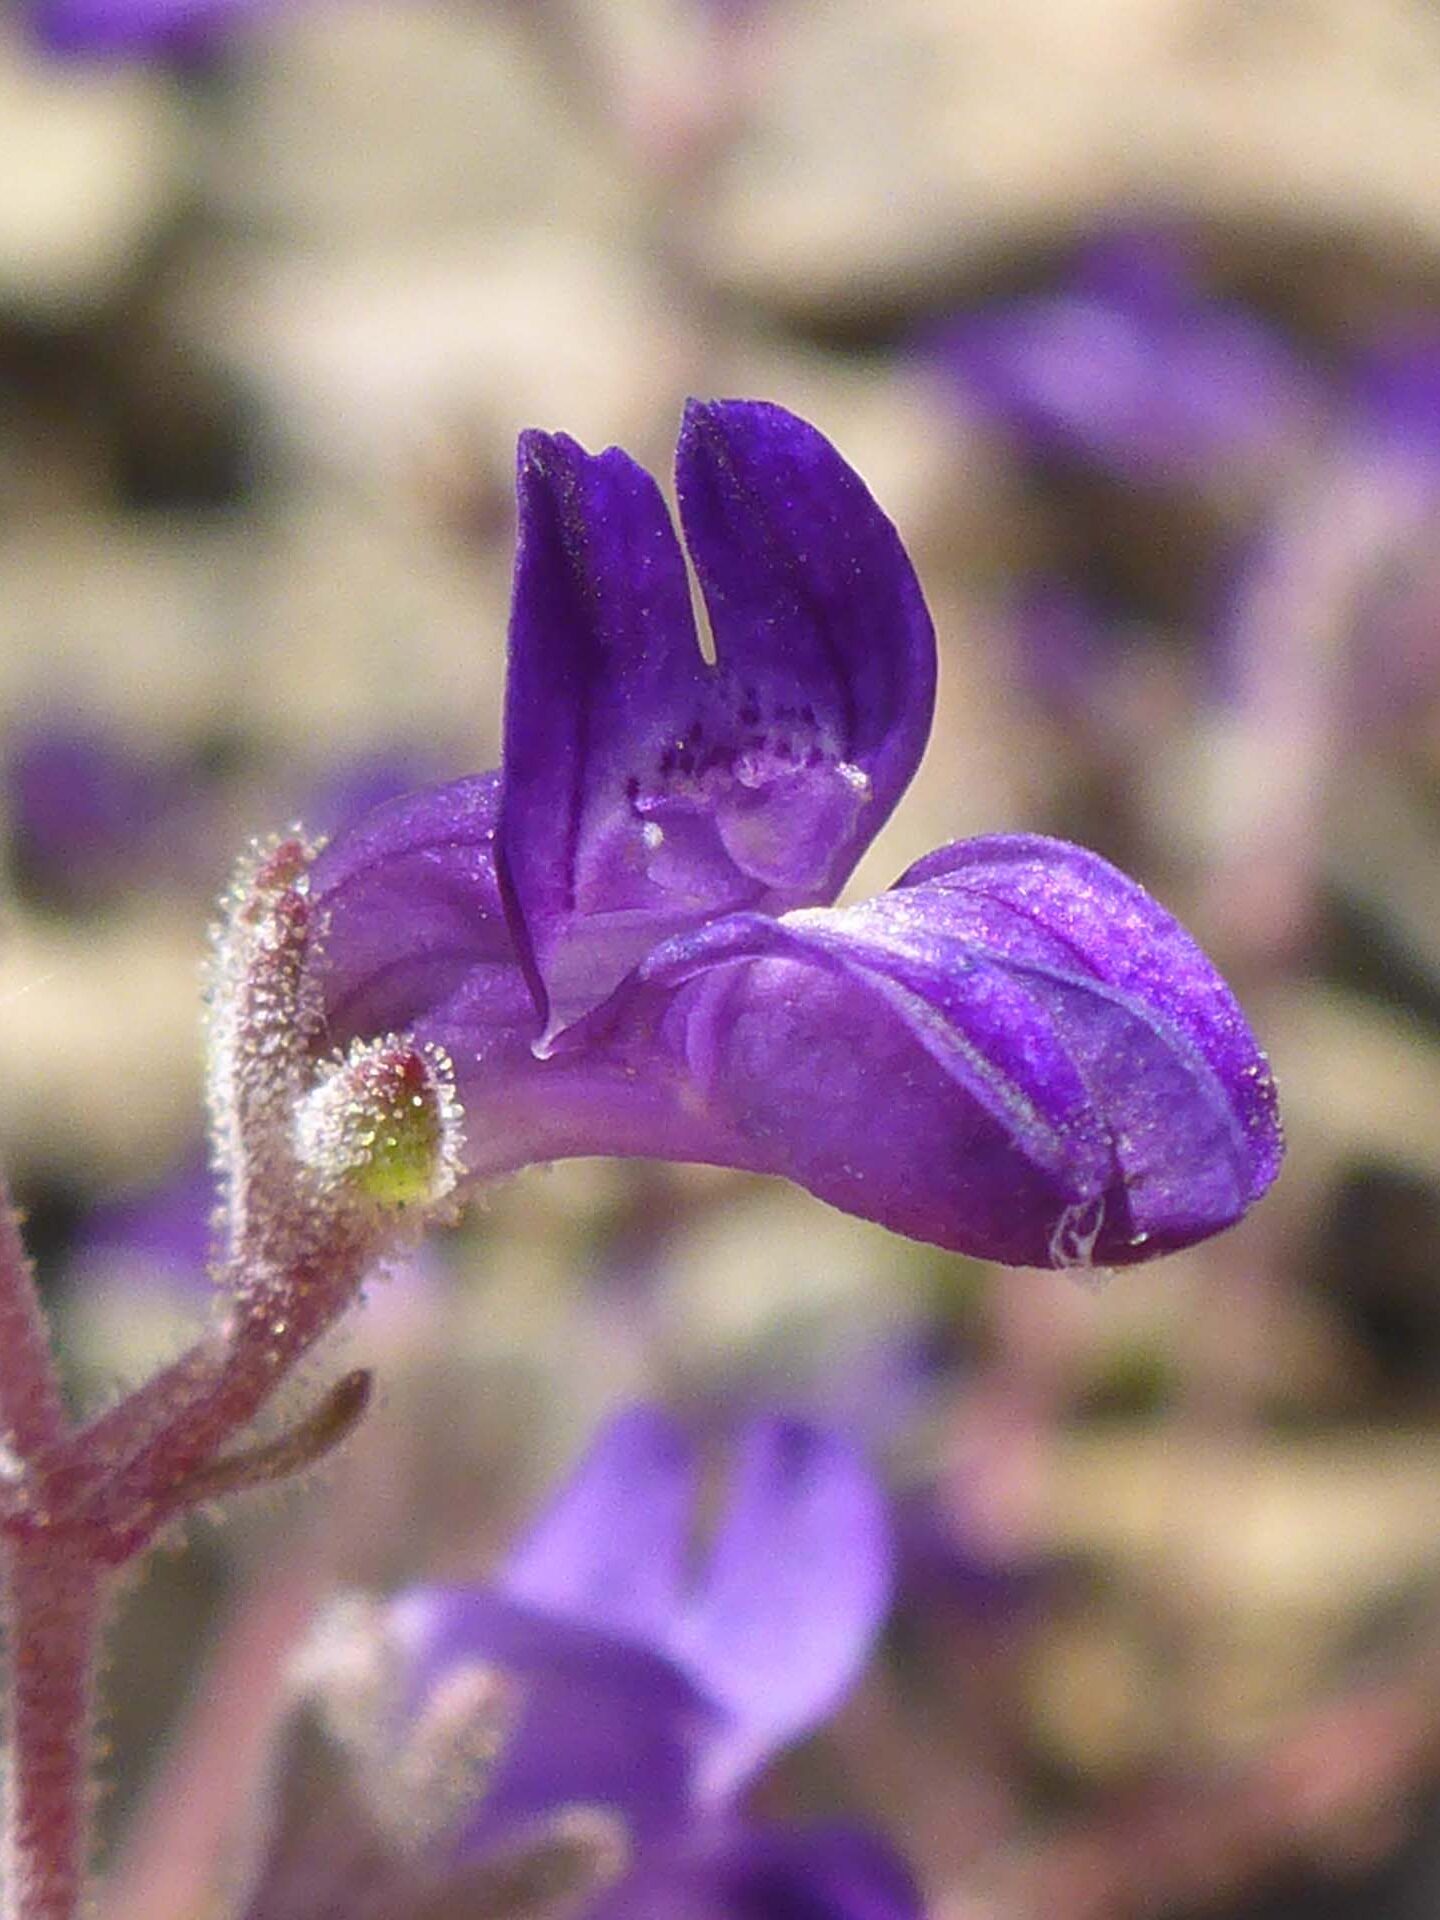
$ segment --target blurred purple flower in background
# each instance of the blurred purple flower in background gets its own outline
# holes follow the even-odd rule
[[[165,1182],[141,1194],[90,1208],[71,1257],[79,1272],[125,1267],[141,1280],[179,1299],[207,1299],[212,1285],[207,1271],[213,1255],[214,1217],[218,1197],[216,1179],[199,1153]]]
[[[210,892],[216,866],[226,858],[238,831],[251,830],[281,788],[281,804],[304,814],[312,832],[339,832],[385,800],[401,794],[437,771],[443,760],[399,742],[383,742],[299,767],[289,766],[269,783],[265,800],[248,790],[244,770],[214,765],[200,743],[134,739],[108,716],[54,710],[29,714],[9,729],[0,762],[8,850],[22,878],[53,904],[87,910],[142,889]]]
[[[345,830],[378,806],[411,790],[418,780],[434,776],[439,761],[401,743],[382,743],[331,759],[320,768],[308,770],[309,794],[301,797],[298,807],[313,832],[328,836]]]
[[[859,1454],[825,1428],[774,1414],[750,1420],[738,1436],[728,1498],[699,1564],[692,1561],[700,1481],[697,1457],[677,1420],[644,1406],[613,1419],[550,1506],[487,1585],[424,1586],[403,1593],[368,1620],[385,1671],[391,1751],[375,1775],[381,1793],[410,1778],[455,1699],[486,1700],[485,1679],[502,1684],[512,1702],[487,1779],[473,1802],[452,1808],[440,1881],[516,1857],[582,1815],[609,1834],[608,1888],[584,1909],[589,1920],[631,1920],[683,1912],[704,1920],[761,1920],[811,1914],[818,1920],[900,1920],[921,1910],[906,1871],[877,1838],[834,1825],[793,1829],[750,1821],[742,1811],[747,1788],[776,1754],[826,1720],[856,1679],[882,1627],[890,1596],[891,1551],[884,1495]],[[344,1673],[345,1611],[330,1643]],[[271,1913],[263,1894],[252,1912]]]
[[[1299,703],[1332,672],[1346,719],[1391,723],[1436,694],[1440,597],[1433,531],[1440,522],[1440,337],[1425,329],[1372,341],[1348,368],[1322,459],[1312,460],[1246,544],[1231,568],[1215,635],[1226,700],[1244,705],[1253,684],[1268,677],[1275,687],[1274,706]]]
[[[540,1807],[567,1802],[601,1804],[620,1810],[637,1841],[668,1836],[696,1815],[723,1813],[772,1756],[825,1718],[852,1684],[882,1625],[890,1594],[890,1550],[883,1495],[858,1455],[822,1429],[777,1417],[750,1421],[741,1438],[728,1503],[697,1579],[687,1569],[699,1491],[696,1460],[679,1423],[657,1410],[636,1409],[612,1422],[488,1588],[423,1588],[397,1602],[390,1617],[422,1697],[450,1662],[463,1655],[495,1665],[521,1682],[522,1707],[488,1793],[461,1844],[475,1849],[520,1826]]]
[[[900,539],[856,475],[817,432],[777,406],[729,402],[690,406],[676,457],[681,522],[715,636],[716,663],[701,656],[682,551],[656,483],[619,449],[590,457],[565,436],[524,436],[503,770],[395,800],[340,836],[314,867],[314,896],[328,921],[321,982],[335,1040],[406,1027],[454,1060],[474,1177],[571,1154],[640,1154],[783,1174],[844,1209],[946,1247],[1025,1265],[1125,1264],[1207,1236],[1236,1220],[1273,1180],[1282,1150],[1269,1070],[1232,995],[1187,933],[1133,881],[1084,849],[1032,836],[991,837],[940,848],[878,898],[841,910],[828,907],[909,782],[931,726],[935,669],[934,632]]]
[[[1212,644],[1221,698],[1211,753],[1211,790],[1194,809],[1214,895],[1209,922],[1222,930],[1232,950],[1278,957],[1314,936],[1326,870],[1352,898],[1370,895],[1377,863],[1368,849],[1357,861],[1347,854],[1356,807],[1347,787],[1343,819],[1336,816],[1334,768],[1361,747],[1378,756],[1361,790],[1387,787],[1387,805],[1398,792],[1396,747],[1422,747],[1440,698],[1440,573],[1434,536],[1440,524],[1440,346],[1431,327],[1423,325],[1373,342],[1350,365],[1327,439],[1295,473],[1233,562]],[[1393,814],[1380,837],[1398,847]]]
[[[1071,725],[1078,718],[1090,721],[1098,692],[1103,688],[1113,649],[1113,625],[1088,595],[1061,577],[1037,574],[1024,581],[1009,611],[1009,625],[1024,686],[1040,709]]]
[[[78,718],[72,713],[37,715],[11,729],[4,756],[6,816],[11,847],[29,872],[70,897],[90,897],[131,881],[142,867],[169,858],[182,863],[193,771],[178,758],[144,753],[101,720]]]
[[[953,320],[935,333],[927,346],[938,367],[965,395],[1029,442],[1043,456],[1077,459],[1124,480],[1167,483],[1233,479],[1234,471],[1269,465],[1309,424],[1315,402],[1311,379],[1279,333],[1256,316],[1209,293],[1181,235],[1163,230],[1139,229],[1105,236],[1081,252],[1061,290],[996,303]]]
[[[1354,396],[1363,429],[1372,443],[1407,453],[1440,479],[1440,337],[1432,330],[1395,330],[1372,343],[1354,371]]]
[[[681,1912],[690,1920],[919,1920],[923,1910],[913,1880],[895,1855],[871,1836],[851,1826],[827,1823],[792,1829],[750,1822],[715,1826],[671,1849],[664,1858],[644,1861],[623,1885],[594,1904],[585,1920],[670,1920]]]
[[[140,1378],[169,1358],[208,1321],[216,1305],[216,1291],[212,1276],[217,1185],[201,1151],[196,1152],[157,1184],[102,1201],[86,1210],[65,1253],[62,1301],[66,1336],[83,1377],[97,1381]]]
[[[102,58],[169,55],[183,59],[205,56],[227,29],[265,11],[282,11],[282,0],[31,0],[27,15],[32,38],[41,49],[56,56]]]
[[[1440,526],[1440,335],[1428,327],[1375,341],[1361,358],[1353,374],[1351,417],[1340,450],[1376,503],[1382,522],[1374,531],[1370,565],[1347,610],[1355,633],[1348,705],[1362,721],[1392,726],[1433,710],[1440,693],[1440,562],[1435,535]]]

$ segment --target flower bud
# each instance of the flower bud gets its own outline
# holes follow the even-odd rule
[[[463,1144],[460,1107],[453,1090],[453,1069],[440,1048],[420,1048],[392,1034],[377,1041],[354,1042],[346,1054],[328,1065],[297,1111],[296,1144],[299,1158],[327,1187],[384,1212],[431,1206],[449,1196],[459,1177]]]

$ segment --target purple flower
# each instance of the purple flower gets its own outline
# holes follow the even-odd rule
[[[62,56],[132,57],[158,54],[184,59],[203,54],[235,23],[279,5],[279,0],[32,0],[28,15],[32,38],[46,52]]]
[[[1383,338],[1361,359],[1354,377],[1354,404],[1349,425],[1350,458],[1365,489],[1370,545],[1349,598],[1353,637],[1348,716],[1377,731],[1424,724],[1440,693],[1440,561],[1433,534],[1440,515],[1440,332],[1425,330]]]
[[[1202,287],[1180,238],[1165,232],[1139,231],[1112,235],[1085,250],[1062,290],[999,303],[955,320],[939,331],[930,344],[937,366],[973,400],[1011,426],[1046,455],[1077,458],[1123,479],[1171,482],[1223,476],[1227,469],[1267,461],[1304,427],[1314,405],[1309,383],[1297,358],[1262,320],[1236,306],[1218,301]]]
[[[1440,335],[1428,329],[1409,331],[1397,330],[1373,342],[1355,364],[1353,382],[1357,435],[1369,446],[1399,456],[1406,453],[1433,474],[1440,468]]]
[[[856,1677],[882,1625],[890,1590],[890,1543],[883,1495],[859,1455],[823,1428],[773,1415],[751,1421],[740,1435],[728,1499],[697,1572],[690,1572],[698,1463],[677,1421],[642,1407],[617,1417],[490,1585],[423,1587],[401,1595],[384,1611],[381,1632],[398,1677],[402,1745],[459,1674],[490,1671],[514,1689],[516,1707],[486,1789],[453,1843],[459,1865],[515,1850],[562,1810],[581,1808],[617,1821],[627,1868],[586,1916],[608,1920],[685,1912],[703,1920],[794,1914],[888,1920],[920,1912],[908,1875],[876,1840],[839,1828],[798,1831],[751,1824],[739,1810],[745,1788],[776,1753],[827,1718]]]
[[[1282,1149],[1269,1069],[1230,991],[1191,939],[1136,883],[1084,849],[1032,836],[994,836],[940,848],[880,897],[838,910],[829,905],[910,780],[931,724],[936,652],[928,612],[897,534],[852,470],[813,428],[769,404],[729,402],[690,406],[676,457],[681,522],[715,637],[716,662],[701,657],[681,547],[655,482],[618,449],[591,457],[565,436],[525,435],[519,456],[520,538],[511,626],[504,771],[421,792],[378,809],[320,856],[312,887],[328,923],[322,982],[333,1039],[404,1028],[449,1052],[465,1108],[469,1166],[477,1178],[567,1154],[651,1155],[784,1174],[837,1206],[942,1246],[1020,1264],[1124,1264],[1204,1237],[1235,1221],[1274,1179]]]
[[[1022,683],[1040,708],[1067,726],[1101,717],[1094,710],[1103,706],[1103,687],[1116,650],[1115,621],[1109,620],[1091,597],[1065,578],[1039,573],[1022,582],[1008,611],[1008,630]]]
[[[1336,749],[1325,741],[1341,725],[1383,735],[1424,718],[1440,684],[1440,572],[1433,531],[1440,512],[1440,333],[1397,328],[1371,342],[1352,364],[1324,458],[1313,461],[1232,560],[1214,628],[1221,697],[1230,710],[1248,714],[1256,737],[1274,740],[1284,728],[1293,790],[1297,741],[1305,736],[1312,788]],[[1256,795],[1258,830],[1274,832],[1277,783],[1266,774]]]
[[[209,890],[218,849],[233,847],[236,811],[252,815],[256,800],[207,765],[195,745],[136,744],[103,716],[55,710],[36,711],[18,720],[4,741],[0,772],[0,798],[12,854],[29,882],[63,904],[87,906],[144,887],[187,887],[202,875]],[[380,803],[410,789],[444,763],[400,744],[379,744],[291,771],[282,804],[302,811],[318,833],[340,831]]]
[[[215,1176],[198,1154],[162,1183],[144,1192],[92,1208],[71,1254],[81,1270],[127,1265],[158,1288],[179,1298],[208,1299],[212,1286],[208,1270],[213,1253],[217,1196]]]
[[[187,770],[178,762],[141,754],[104,722],[40,714],[16,726],[5,747],[4,782],[10,831],[15,851],[36,877],[68,894],[89,896],[117,883],[131,884],[137,871],[156,856],[163,842],[182,832]]]

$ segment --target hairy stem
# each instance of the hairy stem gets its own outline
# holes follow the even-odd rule
[[[300,1359],[326,1333],[357,1292],[367,1265],[364,1248],[340,1244],[312,1264],[288,1275],[272,1300],[264,1289],[240,1304],[225,1329],[225,1342],[213,1371],[198,1365],[190,1392],[179,1398],[164,1421],[100,1490],[91,1513],[112,1539],[108,1554],[116,1562],[130,1558],[191,1501],[190,1484],[214,1464],[222,1447],[253,1420]]]
[[[3,1838],[0,1842],[0,1912],[6,1920],[70,1920],[80,1909],[87,1863],[90,1794],[92,1694],[103,1575],[79,1544],[46,1532],[44,1521],[52,1486],[47,1467],[63,1454],[70,1432],[41,1307],[8,1194],[0,1181],[0,1424],[18,1476],[17,1491],[38,1527],[31,1538],[9,1541],[4,1574],[8,1680],[5,1714],[6,1762]]]
[[[8,1631],[7,1768],[2,1855],[0,1859],[0,1912],[5,1920],[75,1920],[83,1900],[89,1849],[94,1666],[104,1597],[103,1574],[80,1548],[56,1538],[45,1537],[11,1547],[6,1573]]]
[[[20,1239],[18,1223],[4,1184],[0,1179],[0,1432],[17,1459],[25,1463],[60,1441],[66,1433],[66,1419],[43,1316],[28,1259]]]

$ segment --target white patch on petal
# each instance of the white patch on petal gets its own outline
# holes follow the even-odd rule
[[[1105,1196],[1101,1195],[1087,1202],[1073,1204],[1063,1210],[1050,1236],[1049,1251],[1051,1261],[1056,1268],[1086,1274],[1094,1274],[1093,1251],[1105,1223],[1106,1205]]]

